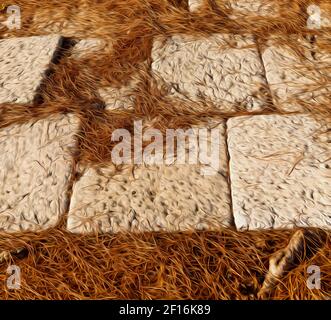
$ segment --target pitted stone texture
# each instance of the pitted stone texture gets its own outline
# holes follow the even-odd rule
[[[223,8],[232,10],[232,15],[229,17],[233,19],[246,15],[263,16],[270,16],[275,14],[279,14],[279,9],[277,4],[279,4],[279,0],[276,0],[276,3],[272,1],[268,0],[216,0],[214,5],[219,8]],[[204,4],[207,4],[208,0],[189,0],[189,8],[191,12],[195,12],[203,10]]]
[[[328,132],[324,133],[325,129],[317,122],[306,115],[292,116],[285,116],[272,115],[268,116],[237,117],[228,120],[228,144],[230,156],[230,166],[232,193],[232,198],[235,223],[238,229],[292,228],[296,225],[302,227],[312,227],[331,228],[331,158],[330,127]]]
[[[74,135],[78,126],[78,122],[73,116],[54,116],[46,119],[20,125],[13,125],[0,130],[0,183],[0,231],[14,232],[19,231],[35,231],[53,226],[57,223],[60,216],[66,209],[68,200],[67,195],[68,182],[71,176],[72,162],[70,150],[74,145]]]
[[[289,13],[288,17],[298,15],[302,16],[307,13],[309,17],[306,24],[312,29],[326,28],[331,27],[331,4],[326,1],[313,4],[307,4],[307,8],[297,3],[286,0],[215,0],[212,7],[220,9],[224,8],[232,11],[229,19],[252,18],[255,16],[269,18],[285,17],[283,16]],[[208,2],[208,0],[188,0],[189,10],[192,12],[196,12],[201,11]]]
[[[225,5],[233,10],[233,17],[237,17],[238,15],[242,16],[243,15],[251,15],[264,16],[266,17],[279,14],[279,9],[276,3],[272,1],[268,0],[269,1],[263,0],[234,0],[226,1],[216,1],[218,2],[225,3]]]
[[[331,78],[330,74],[331,68],[331,54],[318,48],[322,42],[331,44],[331,39],[327,39],[322,37],[307,39],[292,36],[281,39],[271,39],[263,51],[262,57],[265,65],[266,75],[276,105],[281,109],[285,111],[301,111],[305,110],[304,105],[308,108],[314,108],[317,104],[330,103],[331,83]],[[300,54],[300,55],[293,50],[293,45]]]
[[[114,170],[112,166],[105,168],[88,168],[82,169],[82,176],[74,185],[68,220],[68,230],[78,233],[95,232],[114,232],[129,231],[134,232],[157,231],[181,231],[199,229],[216,229],[224,225],[228,226],[232,224],[232,218],[230,210],[230,199],[228,181],[227,159],[223,123],[214,130],[219,130],[220,140],[216,146],[219,151],[219,165],[213,173],[209,172],[206,176],[202,168],[209,169],[201,164],[177,164],[171,165],[161,164],[148,166],[140,165],[133,171],[130,167],[114,175]]]
[[[168,86],[170,96],[196,102],[203,100],[213,103],[222,111],[249,110],[257,110],[262,109],[264,102],[262,91],[265,87],[265,82],[262,64],[252,37],[248,36],[214,34],[207,38],[193,38],[192,36],[178,35],[168,38],[159,38],[154,43],[152,53],[152,70],[154,75],[163,86],[164,82]]]
[[[36,91],[40,84],[58,46],[60,39],[56,34],[55,36],[30,37],[24,38],[15,38],[0,40],[0,103],[28,103],[32,102]]]

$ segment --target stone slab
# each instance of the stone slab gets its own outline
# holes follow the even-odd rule
[[[60,36],[56,35],[40,36],[18,38],[13,38],[0,40],[0,103],[31,103],[47,69],[59,45]]]
[[[275,2],[268,0],[269,1],[263,0],[217,0],[212,3],[216,8],[224,7],[228,9],[232,10],[232,15],[229,17],[233,19],[247,15],[252,15],[263,16],[267,17],[279,13],[278,7],[275,4]],[[203,5],[209,1],[207,0],[188,0],[190,12],[197,12],[203,9]]]
[[[51,117],[35,122],[31,122],[19,125],[15,124],[0,130],[0,186],[0,231],[14,232],[19,231],[34,231],[54,226],[58,221],[61,214],[65,213],[69,200],[67,196],[68,184],[72,170],[72,164],[71,150],[74,146],[74,135],[79,127],[76,117],[60,115]]]
[[[148,165],[139,165],[133,170],[129,167],[116,174],[113,166],[98,168],[89,167],[81,168],[81,177],[74,185],[68,220],[68,230],[77,233],[100,232],[110,232],[114,233],[124,231],[134,232],[157,231],[167,231],[171,232],[193,230],[216,229],[222,226],[231,226],[233,219],[230,208],[230,195],[228,181],[228,164],[225,144],[224,125],[220,124],[216,129],[220,137],[217,147],[219,151],[219,167],[212,173],[202,171],[203,164],[198,164]]]
[[[167,38],[159,38],[153,43],[152,58],[152,71],[155,78],[159,81],[160,85],[167,85],[170,97],[198,102],[202,100],[210,102],[223,111],[250,110],[258,110],[263,109],[265,100],[262,92],[265,85],[264,70],[256,47],[252,37],[248,36],[215,34],[205,38],[196,38],[185,35],[177,35]]]
[[[270,115],[259,116],[231,118],[228,122],[228,142],[230,158],[230,171],[232,191],[232,199],[235,223],[238,229],[258,229],[304,227],[318,227],[331,229],[331,142],[330,130],[324,134],[324,127],[312,118],[305,115],[290,116]]]
[[[330,74],[331,68],[331,53],[321,49],[321,42],[328,43],[331,47],[331,40],[324,37],[312,38],[308,39],[296,36],[292,36],[279,39],[271,39],[267,44],[263,51],[262,56],[264,62],[266,73],[266,77],[270,86],[274,101],[278,108],[284,111],[303,111],[308,108],[315,108],[316,106],[330,102],[331,84],[331,78]]]

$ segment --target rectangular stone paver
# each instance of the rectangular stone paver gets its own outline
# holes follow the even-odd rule
[[[263,109],[265,100],[262,91],[266,84],[262,65],[257,48],[251,36],[215,34],[209,37],[197,38],[185,35],[177,35],[167,38],[159,38],[153,43],[152,58],[152,72],[159,82],[168,86],[170,96],[181,99],[198,102],[201,98],[211,102],[223,111],[250,110],[258,110]]]
[[[216,3],[226,4],[225,5],[233,10],[233,19],[245,15],[253,15],[266,17],[279,14],[279,9],[277,5],[277,0],[276,1],[256,0],[230,0],[226,1],[222,0],[216,0]]]
[[[214,0],[213,4],[215,8],[224,8],[232,10],[232,15],[228,18],[234,19],[239,18],[245,16],[252,16],[271,17],[279,14],[279,6],[280,0],[271,1],[269,0]],[[190,12],[196,12],[202,10],[203,4],[208,2],[208,0],[188,0]]]
[[[40,84],[58,46],[61,37],[55,34],[50,36],[37,36],[31,37],[6,39],[0,40],[0,103],[28,103],[32,102],[36,91]]]
[[[230,171],[232,191],[232,198],[235,223],[238,229],[292,228],[296,225],[302,227],[312,227],[331,228],[331,154],[330,131],[325,133],[323,127],[313,119],[305,115],[291,116],[282,116],[276,115],[264,116],[259,116],[231,118],[228,122],[228,142],[230,158]]]
[[[289,14],[288,18],[297,16],[298,17],[308,14],[308,18],[307,25],[313,29],[320,28],[327,28],[331,26],[331,4],[327,1],[309,2],[307,1],[305,6],[301,3],[292,2],[287,0],[216,0],[209,2],[215,10],[222,8],[229,9],[231,13],[229,16],[230,19],[252,18],[257,17],[273,19],[284,18],[284,15]],[[188,4],[190,12],[197,12],[202,11],[204,7],[208,2],[208,0],[188,0]]]
[[[306,104],[308,108],[314,108],[324,103],[330,103],[331,83],[331,54],[320,49],[310,41],[325,42],[331,44],[331,39],[320,37],[316,39],[307,39],[296,36],[292,36],[281,39],[273,39],[269,41],[262,55],[266,71],[266,75],[274,100],[278,107],[284,111],[303,111]],[[298,52],[293,51],[289,44],[296,47]]]
[[[133,232],[156,231],[180,231],[210,229],[217,229],[224,225],[228,226],[232,224],[233,219],[230,210],[230,199],[228,181],[227,159],[223,123],[216,128],[221,136],[215,150],[219,150],[219,167],[214,168],[213,174],[201,170],[205,166],[201,164],[178,164],[170,165],[162,164],[146,166],[140,165],[134,170],[127,168],[115,175],[113,166],[102,168],[86,168],[82,170],[82,176],[74,185],[68,220],[68,229],[73,232],[82,233],[95,231],[106,232],[112,232],[129,231]]]
[[[53,116],[43,120],[19,125],[13,125],[0,130],[0,231],[32,231],[53,226],[57,223],[60,215],[64,213],[68,200],[67,196],[68,182],[70,178],[72,169],[72,160],[70,150],[74,145],[74,135],[77,131],[78,121],[72,116],[64,116]]]

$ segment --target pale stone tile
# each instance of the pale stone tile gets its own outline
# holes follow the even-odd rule
[[[56,35],[38,37],[40,36],[21,38],[13,38],[0,40],[0,103],[28,103],[32,102],[36,91],[40,84],[58,46],[60,40],[60,36]]]
[[[292,116],[267,115],[231,118],[228,122],[228,143],[230,158],[230,169],[233,209],[237,229],[291,228],[296,225],[302,227],[312,227],[331,228],[331,139],[330,132],[313,119],[305,115]]]
[[[0,230],[9,232],[22,231],[33,231],[54,226],[66,209],[68,201],[67,191],[72,169],[72,160],[70,151],[74,144],[74,136],[78,127],[78,121],[72,116],[54,116],[35,122],[9,126],[0,130],[0,183]]]
[[[196,38],[185,35],[177,35],[167,38],[159,38],[153,43],[152,58],[152,70],[154,77],[158,79],[159,83],[168,87],[170,96],[188,101],[198,102],[202,99],[212,103],[223,111],[248,110],[252,111],[263,109],[265,100],[262,93],[265,83],[263,67],[255,44],[251,36],[213,34],[207,38]]]
[[[326,1],[317,3],[307,3],[305,7],[299,4],[300,3],[291,2],[287,0],[214,0],[212,3],[215,8],[224,8],[232,10],[232,14],[228,17],[231,19],[252,18],[255,16],[267,18],[276,18],[288,13],[301,15],[308,14],[308,24],[310,29],[314,29],[327,28],[331,27],[331,4]],[[189,10],[192,12],[202,11],[209,0],[188,0]]]
[[[217,2],[225,3],[227,6],[233,10],[233,18],[235,18],[240,15],[240,16],[245,15],[256,15],[266,17],[274,15],[279,13],[279,9],[277,5],[277,0],[276,2],[268,0],[269,1],[261,0],[234,0],[226,1],[222,0]]]
[[[285,111],[303,111],[305,105],[309,108],[313,108],[319,105],[330,102],[331,82],[330,69],[331,71],[331,53],[320,49],[319,45],[323,42],[331,44],[330,39],[329,40],[322,37],[307,39],[297,36],[289,36],[282,39],[271,39],[268,43],[262,54],[266,72],[266,77],[269,84],[275,102],[279,108]]]
[[[275,2],[268,0],[269,1],[263,0],[216,0],[214,4],[219,7],[224,7],[233,10],[230,18],[235,19],[244,15],[255,15],[268,17],[279,13],[279,9],[277,5],[277,0],[275,4]],[[189,8],[190,12],[196,12],[203,9],[203,5],[207,3],[208,0],[188,0]]]
[[[228,226],[232,224],[232,216],[230,210],[230,195],[228,183],[227,154],[226,154],[224,125],[222,124],[215,129],[220,138],[216,143],[215,147],[219,154],[215,156],[219,162],[211,167],[206,167],[202,164],[176,164],[171,165],[161,164],[145,166],[141,165],[137,166],[134,171],[129,167],[116,174],[112,165],[102,168],[82,167],[82,176],[74,185],[68,220],[68,230],[77,233],[83,233],[95,231],[102,232],[112,232],[129,231],[133,232],[156,231],[176,231],[212,229],[216,229],[224,225]]]

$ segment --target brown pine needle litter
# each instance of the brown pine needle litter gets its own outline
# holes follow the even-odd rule
[[[14,235],[0,234],[0,247],[2,252],[8,252],[0,264],[0,293],[2,299],[258,299],[330,299],[331,285],[331,234],[318,230],[305,230],[306,236],[299,251],[292,256],[287,254],[286,264],[280,263],[282,277],[274,280],[275,288],[265,291],[263,297],[258,296],[269,270],[269,259],[274,260],[273,255],[280,250],[284,250],[297,230],[273,230],[265,232],[238,232],[228,229],[216,232],[170,233],[127,233],[112,235],[78,235],[69,233],[58,227],[44,232]],[[7,289],[6,280],[9,276],[6,272],[7,267],[14,264],[21,268],[21,290]],[[307,270],[310,265],[317,265],[321,271],[321,289],[309,289],[307,285],[309,274]]]
[[[20,6],[22,15],[22,29],[10,31],[0,27],[0,38],[42,35],[58,33],[67,38],[68,47],[61,55],[61,59],[51,66],[48,78],[44,80],[37,97],[32,105],[0,104],[0,128],[46,117],[55,113],[74,113],[81,119],[81,128],[77,138],[77,148],[74,152],[76,162],[94,165],[108,163],[112,145],[110,139],[112,132],[119,127],[132,131],[133,120],[143,119],[145,124],[161,130],[168,128],[185,128],[204,122],[208,118],[221,119],[248,114],[238,106],[236,112],[220,112],[218,107],[206,101],[185,103],[181,101],[168,100],[164,93],[170,88],[157,88],[150,73],[152,43],[155,38],[181,34],[196,36],[224,33],[253,34],[261,52],[270,37],[281,46],[287,44],[300,59],[305,60],[301,42],[291,35],[298,35],[304,40],[316,35],[312,43],[315,51],[331,52],[330,28],[307,30],[307,9],[310,4],[326,3],[325,10],[331,14],[331,5],[321,0],[265,0],[280,9],[280,15],[276,17],[237,13],[238,19],[231,19],[232,11],[226,0],[204,0],[200,12],[189,13],[186,0],[13,0],[9,3]],[[231,229],[186,233],[129,233],[97,235],[78,235],[67,232],[63,222],[55,228],[38,233],[0,234],[0,298],[5,299],[331,299],[331,233],[316,229],[303,230],[235,231]],[[119,110],[106,112],[97,90],[109,86],[121,87],[134,77],[138,78],[139,86],[130,93],[134,98],[134,110]],[[108,44],[100,51],[78,59],[71,59],[70,54],[77,40],[100,37]],[[312,106],[308,101],[296,100],[302,107],[321,121],[331,122],[331,95],[326,93],[322,104]],[[318,79],[316,84],[302,89],[310,92],[331,86],[330,74],[331,66],[323,66],[317,71]],[[21,289],[13,290],[6,287],[7,267],[14,264],[21,268]],[[307,286],[308,266],[317,265],[321,271],[321,289],[311,289]],[[267,102],[262,114],[285,113],[272,103],[268,90],[261,91]]]

